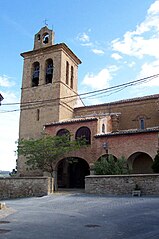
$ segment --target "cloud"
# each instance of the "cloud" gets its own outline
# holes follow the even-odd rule
[[[79,34],[78,33],[77,39],[80,41],[86,43],[84,42],[89,42],[90,40],[90,38],[88,34],[84,32]]]
[[[118,60],[122,59],[122,56],[121,55],[117,53],[113,53],[111,56],[113,59]]]
[[[155,50],[158,48],[159,36],[159,0],[156,0],[150,7],[147,12],[147,15],[145,19],[141,24],[137,25],[135,30],[133,31],[127,31],[124,35],[122,40],[118,39],[115,39],[111,42],[112,50],[118,52],[118,53],[136,57],[140,59],[144,56],[151,56],[155,58],[159,59],[159,51]]]
[[[93,50],[91,51],[97,55],[103,55],[104,53],[104,51],[102,50],[96,49],[91,49]]]
[[[84,78],[82,82],[82,84],[88,87],[89,87],[94,90],[103,89],[109,87],[109,83],[112,78],[113,73],[117,71],[119,69],[115,66],[113,65],[103,69],[95,75],[93,74],[87,73]]]
[[[156,1],[152,4],[148,10],[148,14],[152,15],[151,14],[153,15],[159,13],[159,1],[158,0]]]
[[[5,75],[1,75],[3,76],[0,76],[0,86],[3,87],[11,87],[15,85],[15,84],[12,80],[11,82],[12,78]]]
[[[90,38],[89,33],[91,32],[90,28],[87,33],[85,32],[81,33],[80,32],[76,38],[77,41],[79,41],[81,46],[87,47],[92,50],[90,51],[97,55],[103,55],[105,53],[103,49],[99,49],[101,48],[100,44],[96,42],[92,42]]]
[[[150,63],[144,63],[141,67],[141,69],[137,77],[139,79],[146,78],[144,77],[156,75],[159,73],[159,60],[155,60],[157,61],[154,61]],[[142,83],[142,87],[146,87],[144,86],[151,87],[158,87],[159,85],[159,75],[158,77],[151,80],[143,84]]]

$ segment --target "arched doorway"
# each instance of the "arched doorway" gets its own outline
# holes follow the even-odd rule
[[[137,152],[133,154],[128,158],[128,163],[131,169],[132,169],[132,173],[136,174],[140,174],[153,173],[152,166],[153,161],[151,157],[146,153],[142,152]]]
[[[70,158],[66,158],[60,161],[57,166],[57,182],[58,188],[84,188],[85,184],[85,176],[89,175],[90,173],[90,171],[88,163],[84,160],[80,158],[74,157],[68,157]]]

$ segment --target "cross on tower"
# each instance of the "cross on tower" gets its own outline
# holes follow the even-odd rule
[[[48,22],[47,24],[48,20],[49,19],[44,19],[44,21],[43,21],[46,27],[47,25],[48,27]]]

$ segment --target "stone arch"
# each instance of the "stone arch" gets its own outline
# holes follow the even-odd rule
[[[75,139],[82,138],[84,138],[86,140],[86,144],[91,144],[91,132],[89,128],[85,126],[84,126],[82,127],[81,127],[77,130],[75,135]]]
[[[151,156],[144,152],[137,152],[133,153],[133,154],[129,156],[128,160],[129,168],[132,170],[131,173],[138,174],[154,173],[153,172],[153,171],[151,167],[152,167],[153,159],[152,160]]]
[[[90,170],[89,165],[86,160],[76,157],[68,157],[63,159],[58,162],[56,167],[57,175],[57,187],[60,188],[84,188],[85,186],[85,176],[89,175],[90,174]]]

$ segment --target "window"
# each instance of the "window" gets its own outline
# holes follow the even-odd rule
[[[102,133],[105,133],[105,124],[103,122],[102,127]]]
[[[140,129],[145,129],[145,120],[143,118],[139,120],[140,125]]]
[[[37,113],[36,118],[38,122],[40,119],[40,111],[41,110],[37,109]]]
[[[71,136],[69,131],[66,129],[60,129],[57,133],[56,135],[59,136],[68,135],[69,137],[70,140],[70,136]]]
[[[82,127],[78,129],[75,136],[76,139],[84,138],[86,140],[86,144],[91,144],[91,132],[89,128],[87,127]]]
[[[74,69],[72,65],[71,67],[71,79],[70,86],[73,90],[73,83],[74,73]]]
[[[52,83],[53,73],[53,60],[52,59],[48,59],[46,62],[46,71],[45,80],[46,84],[51,83]]]
[[[40,66],[39,62],[35,62],[34,64],[33,62],[33,66],[32,81],[32,87],[34,87],[39,85],[39,80]]]
[[[68,86],[69,82],[69,64],[67,60],[66,62],[66,83]]]

